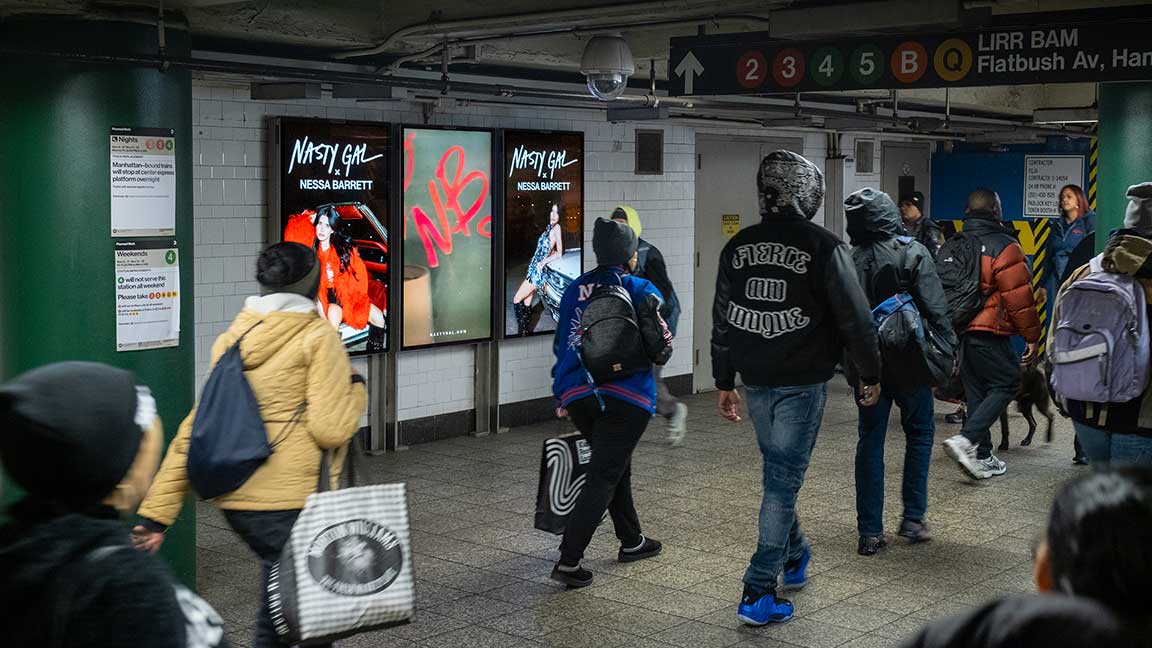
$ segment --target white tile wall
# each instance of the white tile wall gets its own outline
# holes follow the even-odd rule
[[[366,105],[349,100],[259,102],[250,100],[248,85],[198,80],[193,85],[195,290],[197,385],[204,381],[211,344],[257,287],[253,278],[256,255],[265,244],[266,121],[269,116],[284,115],[414,123],[422,121],[417,107],[407,102]],[[637,207],[644,222],[644,237],[661,249],[682,302],[679,348],[690,349],[693,323],[693,250],[695,137],[700,127],[673,123],[659,126],[665,130],[665,175],[633,176],[634,125],[606,123],[602,111],[472,105],[436,111],[432,124],[514,128],[548,128],[585,132],[586,205],[586,265],[591,263],[590,229],[595,216],[607,215],[617,203],[627,202]],[[474,359],[469,347],[456,347],[399,354],[398,414],[407,420],[472,408]],[[551,339],[547,336],[501,342],[500,402],[514,402],[547,396],[550,392]],[[805,154],[822,167],[825,155],[825,135],[805,132]],[[675,354],[666,375],[691,373],[690,352]],[[705,132],[761,136],[764,132],[709,128]]]

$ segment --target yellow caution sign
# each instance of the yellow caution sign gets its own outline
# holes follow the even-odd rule
[[[740,230],[740,214],[725,214],[721,216],[722,231],[725,236],[730,237],[735,236]]]

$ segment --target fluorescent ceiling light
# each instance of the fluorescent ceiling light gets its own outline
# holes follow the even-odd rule
[[[1034,110],[1033,123],[1038,124],[1085,124],[1098,122],[1098,111],[1094,106],[1084,108],[1047,108]]]

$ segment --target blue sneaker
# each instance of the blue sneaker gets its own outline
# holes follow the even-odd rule
[[[807,569],[811,559],[811,552],[806,546],[804,552],[798,560],[786,562],[782,576],[780,590],[783,591],[792,591],[802,589],[807,583]]]
[[[741,622],[753,626],[759,626],[790,621],[793,617],[794,607],[792,603],[785,599],[778,598],[774,592],[755,593],[746,584],[744,595],[738,609],[738,618]]]

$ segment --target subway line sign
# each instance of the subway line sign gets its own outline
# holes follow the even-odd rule
[[[671,40],[669,93],[673,96],[755,94],[874,89],[950,87],[1152,79],[1152,19],[1117,23],[1001,28],[972,32],[927,34],[805,42],[773,40],[765,32],[677,38]]]

